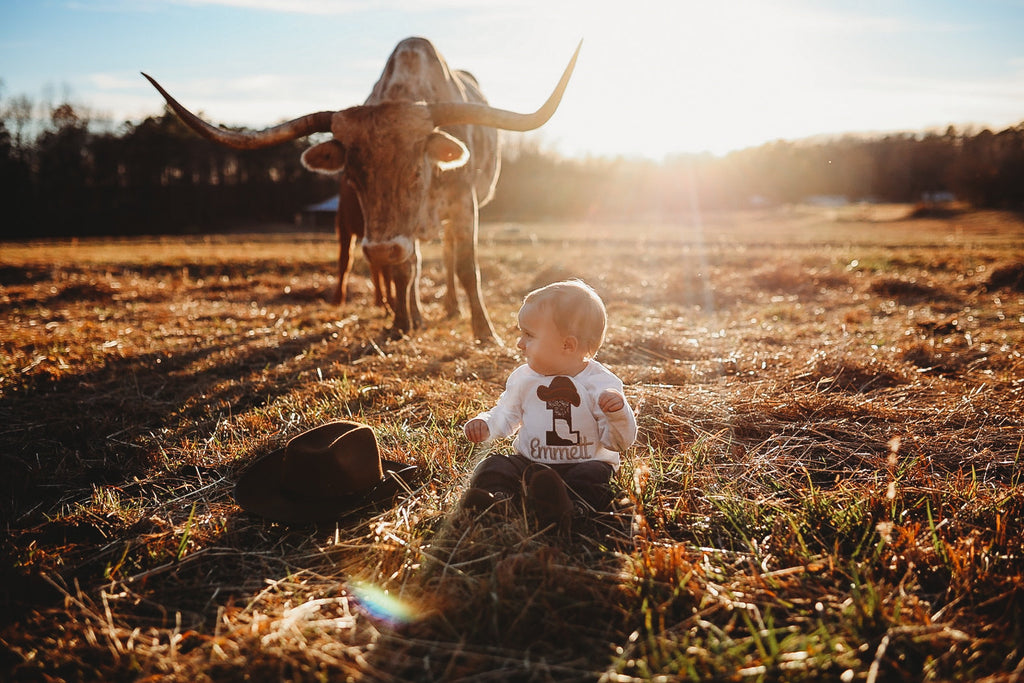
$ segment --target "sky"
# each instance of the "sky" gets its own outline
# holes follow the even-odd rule
[[[161,113],[163,101],[139,73],[151,74],[183,104],[214,122],[260,128],[315,111],[340,109],[364,102],[396,42],[413,34],[429,38],[452,66],[473,72],[492,106],[531,112],[546,99],[580,39],[584,41],[577,67],[558,112],[538,133],[528,134],[543,148],[570,157],[618,157],[662,159],[680,154],[709,152],[717,155],[774,141],[826,136],[989,127],[994,131],[1024,122],[1024,0],[294,0],[0,0],[0,97],[4,103],[22,94],[37,102],[71,101],[114,125]]]

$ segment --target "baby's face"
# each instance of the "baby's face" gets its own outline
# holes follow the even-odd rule
[[[537,373],[548,376],[559,375],[573,376],[582,369],[580,364],[585,364],[583,355],[576,350],[576,345],[567,343],[567,338],[560,332],[548,310],[534,304],[525,304],[520,310],[518,318],[520,333],[517,346],[523,353],[529,366]]]

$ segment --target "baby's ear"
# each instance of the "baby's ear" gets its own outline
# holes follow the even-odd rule
[[[579,341],[577,337],[572,335],[567,336],[563,337],[563,350],[567,352],[574,353],[578,350],[579,346]]]

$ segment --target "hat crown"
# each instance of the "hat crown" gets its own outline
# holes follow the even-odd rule
[[[379,483],[383,477],[382,464],[373,432],[368,426],[349,422],[331,422],[293,437],[286,445],[281,465],[281,489],[292,496],[319,499],[327,499],[363,493]]]
[[[374,509],[381,504],[386,504],[417,479],[417,466],[381,459],[372,428],[361,423],[338,421],[317,427],[292,438],[284,447],[260,457],[243,472],[235,486],[235,499],[243,509],[278,522],[300,523],[336,521],[360,509]]]

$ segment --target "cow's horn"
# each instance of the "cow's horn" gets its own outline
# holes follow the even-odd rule
[[[216,142],[238,149],[259,149],[299,138],[317,132],[328,132],[331,128],[331,122],[334,112],[326,111],[311,114],[259,131],[233,131],[213,126],[190,112],[162,88],[152,77],[142,73],[160,93],[185,124],[200,135]]]
[[[429,105],[434,124],[438,127],[466,124],[487,126],[514,131],[528,131],[538,128],[548,121],[559,105],[565,89],[572,74],[582,43],[581,39],[558,84],[546,102],[536,111],[530,114],[517,113],[484,105],[471,103],[436,103]]]

